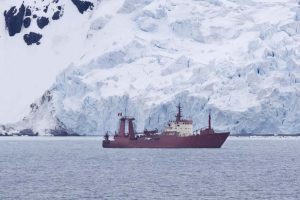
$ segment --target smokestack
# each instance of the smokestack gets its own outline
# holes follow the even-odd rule
[[[124,137],[125,137],[125,125],[126,119],[125,118],[121,118],[120,121],[119,132],[119,136]]]
[[[134,139],[134,135],[133,120],[135,119],[132,118],[130,119],[128,119],[128,123],[129,133],[129,137],[130,139]]]

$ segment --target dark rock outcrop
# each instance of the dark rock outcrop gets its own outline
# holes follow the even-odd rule
[[[13,36],[16,34],[21,32],[22,24],[23,26],[23,21],[25,13],[25,7],[23,3],[17,11],[17,8],[15,6],[10,8],[9,10],[4,12],[5,22],[7,28],[9,33],[9,36]]]
[[[34,112],[38,110],[39,108],[39,107],[36,103],[32,103],[30,106],[31,110],[31,112]]]
[[[49,19],[46,17],[39,17],[37,20],[37,24],[40,29],[42,29],[49,24]]]
[[[30,17],[26,17],[23,22],[24,27],[27,28],[30,26],[31,22],[31,18]]]
[[[52,20],[58,20],[61,16],[61,10],[60,12],[59,10],[55,12],[52,17]]]
[[[81,136],[78,134],[73,132],[66,129],[53,129],[55,130],[50,130],[49,133],[54,136]]]
[[[44,7],[43,11],[46,13],[48,12],[48,9],[49,5],[48,5]]]
[[[89,9],[92,10],[94,6],[92,2],[86,1],[76,0],[72,0],[73,4],[77,7],[78,11],[82,14]]]
[[[22,136],[38,136],[38,133],[34,133],[32,129],[24,129],[20,131],[17,135]]]
[[[23,37],[24,41],[28,44],[27,45],[37,44],[38,45],[41,43],[39,42],[42,37],[42,35],[34,32],[30,32],[29,34],[25,34]]]
[[[30,7],[26,7],[25,16],[31,16],[32,13]]]
[[[50,102],[51,101],[53,97],[51,91],[47,90],[43,95],[41,99],[41,104],[44,104],[46,102]]]

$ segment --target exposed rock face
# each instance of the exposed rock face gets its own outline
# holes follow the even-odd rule
[[[58,20],[62,15],[60,10],[59,10],[55,12],[52,17],[52,20]]]
[[[92,10],[94,6],[94,4],[92,2],[88,1],[76,0],[72,0],[72,1],[77,8],[80,13],[82,14],[89,9]]]
[[[13,6],[8,9],[4,11],[5,22],[6,26],[9,36],[13,37],[17,34],[22,32],[22,26],[28,29],[33,31],[31,32],[37,32],[32,25],[32,20],[36,21],[37,26],[41,29],[43,29],[52,21],[50,20],[57,21],[63,16],[64,12],[64,8],[66,4],[66,0],[60,1],[54,0],[32,1],[29,0],[25,1],[17,8],[17,6]],[[72,0],[72,5],[76,6],[80,15],[87,11],[93,9],[94,5],[91,1]],[[24,37],[26,37],[29,35],[25,32]],[[41,34],[40,32],[36,34]],[[25,41],[27,44],[29,42]]]
[[[35,136],[39,135],[37,134],[39,133],[34,133],[32,129],[24,129],[20,131],[19,134],[20,135]]]
[[[42,37],[42,35],[37,33],[31,32],[29,34],[25,34],[23,38],[24,38],[24,40],[27,44],[28,45],[36,44],[38,45],[41,43],[39,42]]]
[[[31,18],[27,17],[26,17],[23,22],[24,27],[27,28],[30,26],[31,22]]]
[[[25,11],[25,7],[23,3],[18,9],[14,6],[9,9],[9,10],[4,12],[5,19],[5,23],[9,34],[9,36],[13,36],[16,34],[21,32],[21,28],[22,28]]]
[[[45,17],[41,17],[37,18],[37,24],[40,29],[42,29],[49,24],[49,19]]]

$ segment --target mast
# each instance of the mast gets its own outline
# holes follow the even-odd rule
[[[211,129],[211,112],[209,110],[209,114],[208,123],[209,127],[208,127],[210,131]]]
[[[176,122],[179,122],[181,119],[182,116],[181,113],[182,106],[181,108],[180,102],[177,107],[178,108],[178,112],[176,116],[175,115],[176,119]]]

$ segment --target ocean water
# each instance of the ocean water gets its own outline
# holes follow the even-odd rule
[[[230,137],[221,149],[102,149],[101,144],[101,137],[96,137],[0,137],[0,199],[23,199],[117,199],[180,199],[273,199],[300,199],[300,138],[238,138]]]

